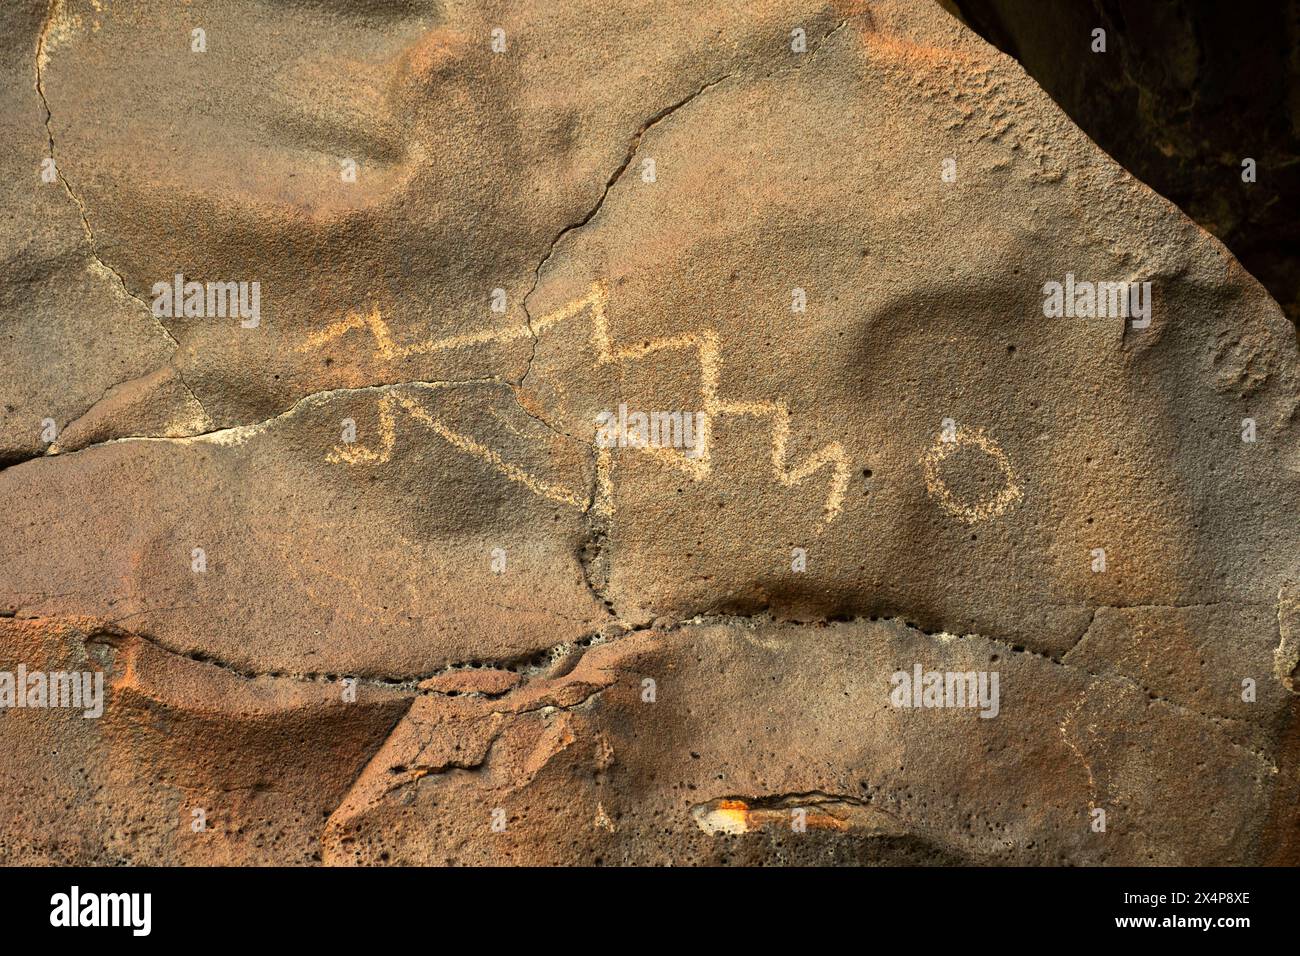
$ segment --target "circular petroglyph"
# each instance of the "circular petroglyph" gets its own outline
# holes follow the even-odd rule
[[[974,524],[1003,514],[1021,499],[1022,491],[1015,479],[1008,457],[998,444],[981,430],[962,426],[942,434],[921,460],[927,492],[950,514],[967,524]],[[965,502],[953,493],[941,476],[941,464],[950,456],[962,448],[976,448],[986,454],[1001,472],[1004,479],[1003,487],[996,495]]]

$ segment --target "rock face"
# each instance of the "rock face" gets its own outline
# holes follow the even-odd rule
[[[64,863],[801,863],[1236,864],[1298,861],[1299,462],[1295,328],[1220,244],[1100,152],[1013,63],[931,3],[489,4],[476,12],[427,3],[57,2],[9,4],[4,17],[4,377],[0,399],[0,671],[103,674],[103,715],[36,703],[0,710],[0,861]],[[645,447],[599,424],[673,412]],[[1070,315],[1051,315],[1050,282],[1071,290]]]
[[[1280,0],[1243,9],[1229,4],[1136,4],[1107,0],[1052,5],[1050,17],[1035,0],[944,0],[980,34],[1017,60],[1090,136],[1129,171],[1167,197],[1228,246],[1248,270],[1261,281],[1296,324],[1300,326],[1300,225],[1294,211],[1300,200],[1300,0]],[[1093,52],[1095,29],[1106,31],[1105,54]],[[1245,159],[1254,163],[1249,182],[1243,182]]]

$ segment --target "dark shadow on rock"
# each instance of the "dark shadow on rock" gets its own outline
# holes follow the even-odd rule
[[[1020,64],[1091,138],[1134,175],[1173,202],[1225,244],[1281,305],[1293,322],[1300,324],[1300,223],[1295,214],[1300,201],[1300,0],[1243,6],[1201,0],[1130,3],[1111,0],[944,0],[943,6]],[[1255,160],[1256,182],[1243,182],[1243,160]],[[1105,30],[1105,52],[1093,52],[1095,29]]]

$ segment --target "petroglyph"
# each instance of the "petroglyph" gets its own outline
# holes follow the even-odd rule
[[[703,481],[713,474],[712,422],[723,415],[769,419],[771,431],[770,465],[773,478],[784,487],[794,488],[829,465],[831,473],[820,526],[827,525],[841,514],[852,468],[849,458],[840,442],[828,442],[797,464],[790,461],[791,413],[787,401],[732,401],[721,398],[717,389],[724,358],[716,330],[710,329],[653,339],[630,346],[616,346],[611,339],[606,312],[609,292],[604,282],[595,282],[588,293],[533,321],[531,325],[488,330],[401,345],[396,342],[378,307],[352,313],[309,337],[298,351],[314,350],[352,331],[365,330],[373,336],[378,357],[385,361],[530,337],[583,314],[591,318],[590,340],[598,365],[628,363],[662,351],[695,351],[698,359],[701,395],[698,431],[692,454],[665,447],[638,447],[633,450],[653,456],[665,464],[679,469],[695,481]],[[584,509],[588,508],[586,496],[559,488],[502,459],[498,452],[450,428],[410,398],[388,395],[380,400],[381,439],[378,452],[361,446],[338,445],[328,456],[329,461],[351,464],[379,464],[389,460],[395,439],[395,410],[400,407],[462,451],[489,463],[495,470],[545,498]],[[596,448],[594,422],[591,443],[597,452],[598,494],[595,509],[609,515],[613,510],[610,449]]]
[[[0,381],[0,668],[104,675],[103,719],[32,707],[0,719],[0,861],[7,865],[312,866],[1282,866],[1300,864],[1300,408],[1295,326],[1229,252],[1092,142],[1013,59],[992,50],[948,11],[975,0],[708,3],[160,2],[25,0],[0,5],[5,141],[4,377]],[[1043,317],[1044,281],[1152,280],[1151,323]],[[1127,89],[1142,36],[1178,20],[1107,21],[1112,53],[1094,57],[1087,42],[1103,0],[1049,33]],[[1243,153],[1206,154],[1229,211],[1270,208],[1286,155],[1250,138],[1258,183],[1236,174]],[[990,707],[893,707],[894,675],[932,675],[988,675]],[[153,315],[150,284],[180,276],[204,284],[203,306]],[[208,283],[256,287],[266,322],[241,328],[230,289],[207,302]],[[1243,48],[1269,62],[1286,23],[1257,16]],[[1187,75],[1207,50],[1184,42],[1166,58]],[[1186,173],[1193,138],[1180,137],[1173,160]]]
[[[539,479],[522,469],[503,460],[497,452],[454,430],[433,416],[416,401],[406,396],[391,392],[379,399],[377,407],[380,427],[379,451],[355,444],[337,444],[327,455],[327,460],[333,463],[362,464],[381,464],[390,460],[396,437],[396,410],[404,410],[418,422],[428,427],[458,449],[489,464],[497,472],[544,498],[582,509],[586,507],[585,496]]]
[[[927,492],[950,514],[967,524],[974,524],[1002,514],[1022,499],[1022,490],[1016,481],[1007,455],[998,444],[981,430],[960,426],[949,436],[941,435],[921,461]],[[951,454],[963,447],[975,447],[987,454],[997,465],[1005,479],[1004,487],[994,496],[972,504],[961,501],[954,495],[940,475],[940,466]]]

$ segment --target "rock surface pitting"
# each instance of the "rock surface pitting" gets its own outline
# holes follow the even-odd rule
[[[109,695],[102,719],[49,708],[0,711],[0,863],[804,863],[1231,864],[1299,861],[1297,666],[1300,661],[1300,456],[1295,328],[1224,247],[1100,152],[1012,62],[929,2],[744,4],[506,3],[454,14],[433,3],[25,2],[3,11],[4,382],[0,386],[0,669],[105,670]],[[709,413],[706,453],[597,448],[592,422],[618,405]],[[1068,273],[1095,281],[1152,281],[1152,323],[1043,317],[1041,285]],[[150,289],[178,273],[199,281],[260,281],[261,322],[153,316]],[[890,675],[922,670],[999,672],[1001,712],[892,707]],[[38,174],[52,152],[58,181]]]

